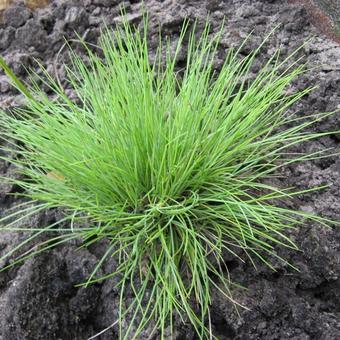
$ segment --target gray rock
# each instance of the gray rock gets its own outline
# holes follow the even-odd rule
[[[96,7],[92,13],[92,15],[96,16],[100,14],[101,10],[101,8],[100,7]]]
[[[140,13],[136,13],[132,14],[128,13],[128,14],[114,18],[113,22],[116,23],[121,23],[125,21],[131,24],[135,24],[139,22],[142,18],[142,14]]]
[[[115,5],[119,3],[119,1],[115,0],[93,0],[92,3],[92,4],[102,6],[107,7]]]
[[[15,29],[13,27],[9,27],[5,29],[0,29],[0,50],[3,50],[9,47],[14,37],[15,33]]]
[[[26,69],[30,67],[32,64],[32,54],[30,53],[12,53],[6,57],[8,63],[10,67],[17,76],[22,76],[26,75]]]
[[[16,43],[19,48],[25,48],[34,47],[38,51],[44,51],[47,46],[47,37],[46,33],[40,23],[37,22],[33,19],[29,19],[24,26],[19,28],[16,32],[15,39],[16,37]]]
[[[27,8],[23,6],[12,6],[5,10],[3,14],[3,16],[4,24],[10,26],[17,28],[24,25],[31,16],[32,15],[31,11]]]
[[[68,28],[73,29],[79,32],[81,30],[85,28],[88,24],[88,15],[85,10],[81,7],[78,7],[74,6],[69,8],[66,12],[65,19],[65,23],[67,27]]]
[[[10,89],[10,85],[7,76],[1,76],[0,79],[0,91],[1,93],[5,93],[9,92]],[[6,191],[1,187],[4,185],[8,185],[6,184],[0,184],[0,192],[2,193]],[[1,193],[0,195],[1,197]]]
[[[210,11],[217,10],[220,6],[222,1],[220,0],[211,0],[206,2],[206,9]]]

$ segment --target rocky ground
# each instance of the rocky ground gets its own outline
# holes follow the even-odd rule
[[[259,264],[256,271],[248,260],[243,263],[227,258],[231,278],[248,289],[235,292],[235,297],[251,310],[240,310],[240,315],[218,294],[214,295],[211,309],[214,332],[221,339],[286,339],[305,340],[312,339],[333,340],[340,339],[340,228],[327,228],[315,225],[307,225],[291,234],[301,249],[297,252],[277,248],[277,252],[300,269],[296,271],[274,260],[275,272]],[[48,252],[13,269],[0,273],[0,340],[84,340],[112,324],[116,318],[118,296],[110,281],[87,288],[75,288],[75,284],[86,278],[103,251],[103,245],[76,251],[77,242]],[[340,45],[312,25],[313,18],[303,5],[284,0],[144,0],[145,6],[149,10],[151,23],[150,38],[152,45],[160,22],[164,33],[176,38],[185,17],[204,23],[209,12],[213,30],[217,31],[224,17],[226,21],[219,53],[221,60],[229,47],[238,45],[249,33],[253,32],[248,44],[241,50],[244,55],[259,44],[265,35],[276,25],[280,25],[258,58],[257,67],[281,45],[283,57],[309,39],[301,53],[312,70],[293,84],[298,89],[316,85],[317,89],[301,101],[295,108],[301,115],[340,109]],[[124,4],[129,20],[135,23],[141,22],[142,1],[90,0],[54,0],[46,7],[33,11],[20,4],[14,4],[4,12],[0,29],[0,52],[18,76],[25,79],[25,67],[35,67],[34,60],[38,59],[63,82],[63,62],[67,62],[67,51],[64,46],[64,37],[82,54],[78,43],[71,41],[76,37],[75,31],[87,41],[96,45],[102,25],[114,26],[120,19],[119,5]],[[340,161],[338,156],[286,168],[283,173],[282,184],[303,189],[311,186],[329,184],[328,188],[295,199],[291,204],[296,208],[314,212],[338,220],[340,216]],[[6,110],[15,105],[22,105],[22,98],[10,86],[6,77],[0,73],[0,106]],[[2,216],[20,201],[5,194],[17,192],[18,188],[0,183],[0,212]],[[340,134],[306,144],[302,148],[308,152],[330,147],[340,152]],[[26,237],[25,233],[0,233],[0,255],[6,253]],[[58,211],[51,211],[20,222],[21,226],[47,225],[57,218]],[[317,130],[340,130],[340,112],[317,126]],[[178,324],[175,339],[196,339],[190,326]],[[101,340],[116,339],[117,329],[113,327],[97,338]],[[0,171],[7,176],[13,176],[13,168],[0,160]],[[107,271],[115,265],[114,261],[105,265]],[[141,339],[149,339],[147,331]]]

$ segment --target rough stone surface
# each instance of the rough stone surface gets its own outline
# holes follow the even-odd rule
[[[0,28],[0,50],[3,50],[8,48],[11,44],[13,40],[15,33],[15,29],[12,27],[5,28],[7,29]]]
[[[327,228],[310,223],[305,227],[289,232],[302,251],[275,248],[277,253],[300,269],[296,271],[273,258],[274,272],[258,262],[256,271],[245,256],[243,263],[231,258],[226,258],[232,280],[241,284],[248,289],[234,291],[234,298],[250,309],[237,311],[221,296],[214,292],[211,310],[212,326],[215,334],[222,340],[241,339],[259,339],[263,340],[286,339],[302,340],[321,339],[331,340],[340,339],[340,227]],[[247,55],[275,25],[280,24],[259,55],[254,68],[254,73],[279,45],[282,49],[282,57],[286,56],[308,39],[300,54],[313,70],[293,82],[292,89],[302,89],[309,86],[318,86],[313,92],[303,98],[294,111],[301,115],[340,109],[340,46],[311,25],[311,18],[303,6],[280,0],[144,0],[150,15],[150,46],[156,48],[159,23],[164,33],[176,40],[185,17],[198,21],[198,26],[202,27],[209,12],[213,30],[217,31],[225,16],[226,20],[216,66],[217,70],[228,48],[238,46],[249,33],[254,32],[240,53]],[[87,289],[74,287],[86,277],[105,250],[105,243],[86,249],[76,250],[76,242],[53,250],[0,274],[0,340],[84,340],[112,324],[117,318],[118,292],[112,288],[116,282],[110,280]],[[24,66],[33,68],[35,57],[64,84],[62,63],[68,61],[67,50],[64,46],[64,36],[78,53],[84,53],[74,40],[76,30],[88,42],[96,45],[103,22],[113,27],[121,20],[119,6],[122,1],[88,0],[53,0],[50,5],[25,16],[12,17],[0,25],[0,52],[18,75],[25,80]],[[340,220],[340,162],[337,156],[284,168],[277,184],[288,187],[293,185],[302,190],[309,187],[329,184],[327,188],[295,198],[289,203],[292,207]],[[0,73],[0,106],[5,109],[22,104],[22,99]],[[315,151],[326,148],[333,148],[332,152],[340,152],[339,134],[303,144],[297,151]],[[7,213],[9,208],[15,208],[21,201],[5,194],[17,192],[17,187],[0,185],[0,217]],[[28,237],[25,232],[13,234],[2,232],[0,236],[0,257]],[[136,24],[141,22],[142,1],[124,1],[129,20]],[[46,225],[57,218],[57,212],[53,211],[22,221],[21,226]],[[340,114],[336,114],[313,127],[314,131],[340,130]],[[195,339],[194,331],[188,326],[178,322],[175,339]],[[0,175],[16,176],[15,170],[0,160]],[[117,338],[117,327],[112,327],[98,339],[111,340]],[[103,267],[103,272],[112,271],[116,264],[113,259]],[[147,329],[139,339],[149,339]],[[180,66],[185,60],[183,55],[178,61]],[[0,267],[10,263],[7,259]]]
[[[46,50],[48,46],[46,32],[41,24],[34,19],[29,19],[25,25],[21,27],[16,31],[15,40],[15,44],[19,45],[23,49],[33,48],[40,52],[42,52]]]
[[[120,2],[116,0],[92,0],[92,2],[95,6],[96,5],[107,7],[114,5],[118,5],[116,4]]]
[[[10,26],[17,28],[23,25],[31,16],[31,12],[29,9],[22,5],[20,6],[16,6],[16,5],[10,7],[4,11],[3,16],[3,20],[5,25]]]

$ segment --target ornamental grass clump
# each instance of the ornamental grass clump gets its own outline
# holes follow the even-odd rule
[[[324,118],[328,113],[299,118],[287,113],[287,109],[312,89],[289,94],[288,89],[293,79],[305,71],[290,57],[280,62],[279,51],[273,54],[253,79],[249,80],[253,62],[260,48],[244,57],[230,48],[219,72],[213,69],[220,35],[212,37],[207,26],[199,37],[185,24],[176,47],[160,38],[158,51],[150,58],[147,40],[147,22],[142,33],[125,23],[113,32],[106,30],[100,42],[103,58],[99,57],[83,44],[88,54],[87,63],[71,51],[72,64],[67,67],[67,80],[76,95],[76,100],[71,100],[60,85],[43,69],[43,76],[33,74],[30,84],[22,84],[1,59],[1,64],[16,86],[26,97],[26,106],[0,115],[1,134],[6,143],[2,150],[14,156],[1,158],[14,164],[21,176],[4,179],[21,187],[24,191],[18,194],[29,199],[21,207],[2,219],[3,230],[17,232],[17,222],[42,210],[63,207],[64,217],[52,225],[42,228],[18,228],[33,233],[22,245],[32,242],[43,233],[51,237],[20,256],[20,246],[1,258],[13,257],[14,251],[19,253],[11,266],[36,254],[73,239],[81,239],[83,247],[107,239],[107,248],[85,285],[116,276],[120,291],[119,318],[116,325],[122,339],[137,338],[147,326],[161,338],[173,333],[175,319],[190,321],[201,339],[212,336],[209,312],[212,290],[218,291],[233,302],[230,283],[224,259],[227,252],[239,259],[240,249],[253,261],[256,257],[270,267],[270,255],[276,256],[275,245],[297,248],[284,231],[308,220],[326,222],[322,218],[287,208],[277,202],[300,193],[292,189],[278,188],[270,184],[270,179],[285,165],[322,156],[322,152],[304,156],[290,151],[296,144],[327,134],[309,132],[308,127]],[[119,261],[115,272],[97,275],[106,260],[113,256]],[[178,70],[176,61],[185,41],[187,45],[186,66]],[[37,78],[54,93],[48,96],[39,87]],[[129,324],[123,331],[122,323],[128,317]],[[125,305],[125,297],[133,295],[132,301]]]

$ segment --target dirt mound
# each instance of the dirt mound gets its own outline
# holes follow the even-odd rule
[[[279,262],[275,263],[276,273],[258,263],[256,271],[245,257],[245,263],[226,258],[232,279],[249,289],[235,292],[235,297],[251,311],[241,310],[239,316],[229,303],[216,293],[211,308],[214,332],[221,339],[300,339],[340,339],[340,228],[329,229],[319,226],[309,225],[293,232],[291,236],[302,250],[298,252],[277,248],[278,253],[299,268],[299,272]],[[279,0],[236,0],[232,1],[212,0],[144,0],[145,5],[150,14],[150,42],[155,48],[159,22],[165,33],[176,39],[186,16],[203,24],[209,14],[214,30],[218,30],[224,17],[226,21],[219,53],[221,60],[217,60],[217,68],[229,47],[238,45],[249,33],[254,32],[240,53],[245,55],[260,43],[265,35],[276,25],[281,24],[258,57],[256,68],[281,45],[283,57],[310,38],[301,53],[313,71],[295,81],[294,87],[298,89],[318,85],[317,89],[303,99],[295,109],[302,115],[333,110],[340,106],[340,46],[311,26],[311,18],[303,6]],[[48,252],[0,275],[0,340],[7,340],[86,339],[116,321],[118,297],[111,280],[86,289],[73,287],[87,276],[105,248],[102,244],[79,252],[75,243]],[[82,53],[80,45],[73,41],[76,31],[88,42],[96,45],[102,24],[113,26],[120,21],[120,5],[124,4],[130,21],[136,23],[141,20],[142,6],[141,1],[93,0],[55,0],[45,7],[33,11],[19,3],[5,10],[0,29],[0,52],[18,76],[25,78],[25,67],[35,67],[34,58],[40,60],[50,72],[57,75],[63,84],[64,70],[61,63],[69,60],[63,43],[65,36],[78,52]],[[294,185],[302,189],[312,186],[330,184],[328,188],[298,198],[292,203],[295,208],[315,212],[338,220],[340,216],[340,162],[337,156],[286,168],[283,172],[282,185]],[[0,73],[0,101],[3,108],[22,104],[22,97],[10,87],[6,77]],[[5,194],[19,189],[0,183],[0,216],[20,202]],[[304,145],[303,150],[314,151],[333,146],[335,151],[340,151],[339,136],[331,136]],[[0,254],[7,252],[24,239],[24,233],[11,234],[0,233]],[[52,211],[21,222],[26,226],[43,225],[55,220],[58,211]],[[317,125],[316,130],[340,130],[340,118],[339,114]],[[195,339],[193,329],[178,323],[176,339]],[[11,166],[0,160],[0,171],[7,176],[15,176]],[[116,339],[117,329],[113,327],[101,336],[101,340]],[[115,266],[114,261],[106,264],[105,271]],[[149,338],[146,331],[143,339]]]

